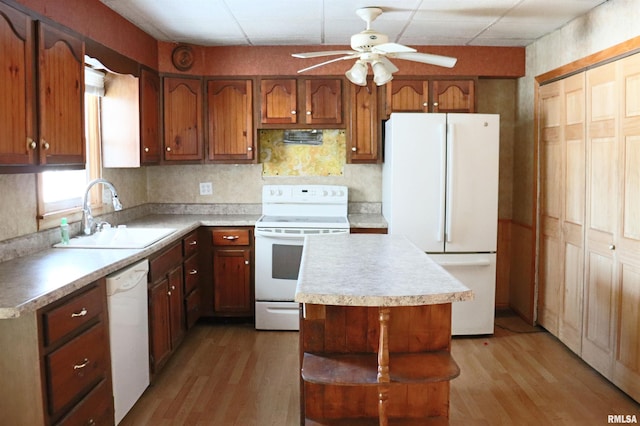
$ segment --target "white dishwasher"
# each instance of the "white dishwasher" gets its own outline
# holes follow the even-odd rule
[[[106,278],[108,307],[113,389],[115,414],[115,425],[119,423],[139,398],[150,383],[149,368],[148,311],[147,292],[147,276],[149,268],[148,261],[144,260],[109,276]]]

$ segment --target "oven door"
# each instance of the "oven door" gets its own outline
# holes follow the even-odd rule
[[[296,287],[304,240],[304,233],[292,232],[287,233],[270,230],[264,230],[257,228],[255,232],[255,295],[256,301],[293,301]]]

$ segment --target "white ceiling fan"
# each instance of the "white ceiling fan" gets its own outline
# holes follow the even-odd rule
[[[374,82],[380,86],[392,80],[393,75],[398,69],[388,58],[394,58],[419,62],[444,67],[452,68],[457,63],[457,58],[417,52],[417,50],[410,47],[388,41],[388,36],[371,28],[371,23],[382,14],[382,9],[375,7],[367,7],[356,10],[356,14],[366,22],[366,29],[360,33],[354,34],[351,38],[351,46],[353,50],[324,51],[301,53],[296,53],[291,56],[298,58],[310,58],[337,55],[346,55],[305,68],[298,71],[300,73],[331,63],[343,60],[357,59],[352,68],[345,73],[346,77],[355,84],[365,86],[368,71],[367,64],[371,65],[374,75]]]

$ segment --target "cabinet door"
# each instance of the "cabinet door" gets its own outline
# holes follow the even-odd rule
[[[164,108],[164,160],[190,161],[203,159],[202,92],[201,79],[165,77],[163,94]]]
[[[429,82],[422,80],[394,80],[386,85],[386,114],[387,118],[393,112],[429,112]]]
[[[252,80],[209,80],[207,84],[208,149],[208,161],[217,161],[251,162],[255,157],[253,123],[253,109]]]
[[[443,113],[456,112],[461,113],[470,113],[475,112],[475,80],[434,80],[432,83],[432,95],[433,99],[431,111]]]
[[[342,79],[307,79],[305,82],[305,124],[342,124]]]
[[[0,3],[0,62],[0,141],[0,165],[27,165],[34,164],[37,144],[34,142],[35,136],[34,104],[35,98],[33,80],[34,63],[33,56],[34,43],[32,33],[32,22],[29,17],[4,4]]]
[[[165,278],[152,285],[149,290],[149,319],[150,341],[150,359],[151,369],[154,373],[158,372],[169,356],[171,352],[171,339],[169,318],[168,279]]]
[[[186,326],[185,325],[185,321],[183,287],[183,267],[182,264],[168,273],[168,286],[169,306],[169,316],[171,343],[171,347],[172,349],[176,348],[185,335]]]
[[[39,21],[39,76],[38,80],[39,92],[40,164],[85,165],[84,112],[84,42]]]
[[[142,68],[140,78],[140,111],[141,143],[141,151],[140,155],[142,164],[156,164],[160,162],[161,158],[160,119],[160,78],[156,72]]]
[[[297,79],[266,79],[261,81],[261,123],[266,124],[293,124],[297,123]]]
[[[251,249],[237,249],[215,249],[213,255],[214,285],[214,304],[216,313],[227,314],[241,314],[252,315],[250,272],[250,257]]]
[[[380,135],[380,121],[378,117],[377,98],[377,86],[370,80],[366,86],[351,85],[350,92],[350,105],[351,109],[350,116],[349,131],[348,158],[350,163],[375,163],[381,160],[379,156],[381,142]]]

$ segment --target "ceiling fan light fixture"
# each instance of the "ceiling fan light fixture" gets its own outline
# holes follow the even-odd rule
[[[393,79],[392,73],[388,70],[386,65],[381,61],[375,61],[371,64],[374,75],[374,82],[379,86],[383,85],[387,83]]]
[[[362,86],[366,86],[367,82],[367,71],[368,73],[367,64],[361,60],[357,60],[353,66],[344,74],[352,83]]]

